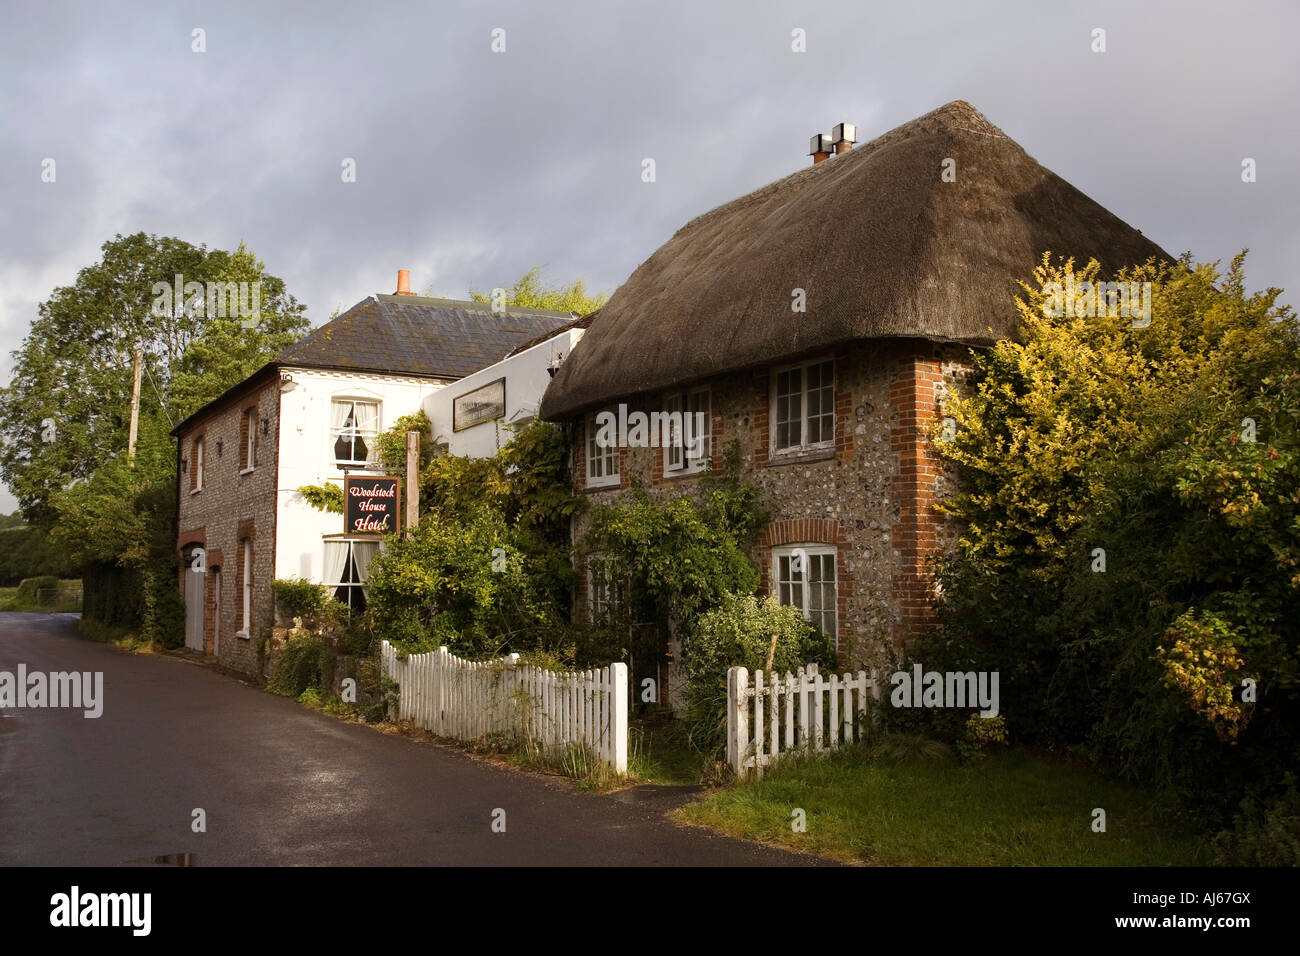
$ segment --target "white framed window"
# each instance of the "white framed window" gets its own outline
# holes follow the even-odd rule
[[[664,399],[664,409],[668,414],[667,434],[661,434],[660,438],[663,443],[663,466],[665,474],[691,474],[704,470],[708,465],[712,454],[711,415],[711,392],[708,386],[683,392],[668,393]]]
[[[837,642],[837,548],[822,544],[795,544],[774,548],[772,552],[772,572],[773,590],[780,604],[798,607],[804,617]]]
[[[587,585],[589,617],[592,624],[609,624],[624,604],[625,590],[620,582],[616,580],[611,565],[598,553],[592,553],[587,556]]]
[[[350,612],[359,612],[365,609],[367,602],[365,587],[371,562],[381,545],[381,541],[343,538],[325,538],[324,543],[323,583],[331,590],[333,596],[348,607]]]
[[[619,461],[619,449],[617,445],[617,435],[614,429],[606,429],[607,434],[603,436],[596,423],[596,415],[588,417],[586,425],[586,487],[616,486],[620,484]],[[602,447],[598,440],[605,437],[609,444]]]
[[[772,454],[793,453],[822,448],[833,448],[835,431],[834,408],[834,360],[820,360],[775,370],[772,377],[770,416]]]
[[[243,538],[240,557],[241,563],[242,591],[242,626],[238,636],[248,638],[251,632],[251,620],[253,580],[252,576],[253,548],[251,538]]]
[[[205,447],[205,440],[202,436],[195,439],[193,448],[194,464],[192,491],[198,491],[202,490],[204,483],[205,461],[204,455]]]
[[[331,426],[330,437],[332,458],[338,466],[365,466],[378,460],[377,445],[380,423],[380,403],[372,400],[360,400],[334,398],[331,407]]]

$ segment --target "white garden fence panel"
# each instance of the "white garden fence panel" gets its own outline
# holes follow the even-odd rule
[[[396,717],[441,736],[471,742],[493,734],[528,739],[546,749],[561,750],[574,745],[585,745],[620,774],[628,770],[628,680],[626,663],[615,663],[603,668],[574,672],[556,672],[519,664],[517,655],[486,662],[472,662],[455,657],[444,645],[436,651],[400,657],[394,646],[383,640],[381,647],[383,674],[397,683],[399,689]]]
[[[733,667],[728,670],[727,699],[727,762],[741,778],[753,771],[761,778],[764,768],[785,752],[833,750],[863,738],[869,720],[868,695],[877,700],[880,692],[874,678],[864,671],[825,678],[813,664],[792,674],[766,676],[760,669],[751,676],[745,667]]]

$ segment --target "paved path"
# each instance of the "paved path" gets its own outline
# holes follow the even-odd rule
[[[684,798],[657,788],[640,788],[613,795],[582,794],[559,781],[494,766],[447,749],[336,720],[209,670],[174,658],[127,654],[79,637],[73,616],[0,613],[0,670],[15,673],[20,662],[30,671],[103,671],[104,709],[100,719],[85,719],[80,711],[6,710],[0,713],[0,865],[111,865],[169,854],[196,853],[197,865],[799,865],[815,860],[670,824],[663,812]],[[194,808],[206,810],[207,833],[190,831]],[[496,807],[506,811],[506,833],[492,833],[490,825]]]

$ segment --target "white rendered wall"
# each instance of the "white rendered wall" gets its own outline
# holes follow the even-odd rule
[[[381,434],[399,417],[414,413],[445,384],[434,380],[368,374],[285,368],[281,373],[292,375],[298,386],[289,391],[281,390],[275,572],[276,578],[302,578],[320,582],[324,561],[323,536],[343,533],[343,515],[319,511],[308,505],[296,489],[305,485],[322,485],[330,481],[341,486],[344,472],[333,463],[333,438],[330,433],[332,399],[338,397],[380,402],[378,430]]]
[[[423,407],[431,422],[434,442],[447,442],[449,454],[474,457],[491,457],[509,440],[511,433],[506,424],[532,418],[551,379],[547,369],[554,362],[562,362],[582,336],[584,329],[570,329],[520,353],[465,377],[427,396]],[[505,380],[505,416],[503,421],[481,423],[459,432],[453,431],[453,400],[504,376]]]

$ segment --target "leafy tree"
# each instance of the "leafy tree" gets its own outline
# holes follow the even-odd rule
[[[41,525],[52,521],[51,496],[71,482],[89,479],[100,465],[125,449],[130,409],[133,352],[138,346],[144,353],[140,418],[179,419],[242,378],[307,328],[302,307],[243,245],[234,252],[207,249],[179,239],[137,234],[105,242],[101,260],[80,271],[74,284],[59,288],[42,304],[21,347],[15,351],[12,383],[0,393],[0,425],[6,438],[0,450],[0,475],[16,495],[25,518]],[[205,315],[206,308],[179,301],[168,310],[153,287],[158,283],[172,285],[179,274],[184,282],[261,281],[261,321],[254,329],[241,329],[239,317],[223,319]]]
[[[579,278],[567,286],[552,286],[541,275],[541,266],[535,266],[514,282],[507,291],[506,305],[512,307],[572,312],[580,315],[585,315],[603,306],[608,299],[607,292],[588,293],[584,280]],[[491,302],[491,294],[470,288],[471,299],[480,302]]]
[[[960,466],[966,490],[946,507],[963,525],[957,554],[940,568],[945,629],[916,652],[919,660],[999,670],[1008,724],[1018,736],[1046,743],[1085,746],[1103,765],[1168,786],[1222,812],[1248,782],[1275,784],[1278,766],[1300,759],[1297,664],[1300,533],[1300,334],[1277,289],[1247,295],[1241,255],[1223,276],[1211,265],[1144,266],[1120,278],[1152,284],[1151,324],[1143,327],[1126,318],[1044,310],[1047,283],[1098,279],[1096,262],[1080,270],[1046,257],[1019,299],[1024,341],[1002,342],[977,360],[973,390],[944,408],[958,423],[953,441],[937,441],[940,452]],[[1254,701],[1242,692],[1247,678],[1254,682]]]

